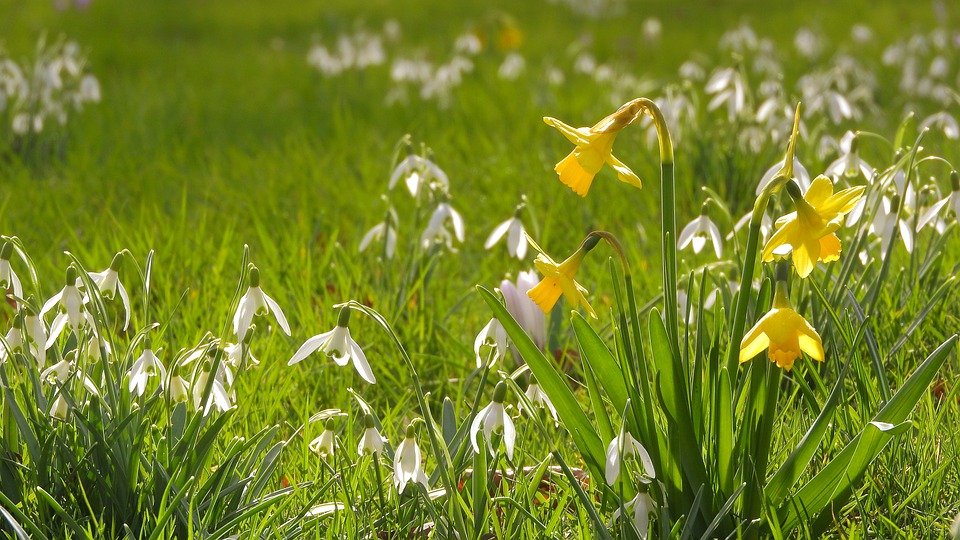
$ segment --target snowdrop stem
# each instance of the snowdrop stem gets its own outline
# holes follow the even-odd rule
[[[124,253],[122,251],[117,253],[116,253],[110,264],[109,268],[115,272],[117,272],[121,269],[123,261],[123,257]]]
[[[387,508],[383,491],[383,484],[380,459],[378,451],[370,455],[374,462],[374,467],[378,497],[380,504],[382,514],[386,517],[390,515],[386,510]]]

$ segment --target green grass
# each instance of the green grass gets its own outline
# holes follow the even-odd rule
[[[546,85],[540,65],[570,67],[572,42],[589,43],[595,55],[649,79],[653,95],[695,51],[711,55],[720,34],[743,21],[787,49],[798,26],[811,25],[840,42],[855,21],[869,24],[882,44],[934,26],[956,27],[959,11],[939,16],[928,6],[860,1],[779,3],[760,9],[751,2],[714,3],[658,2],[629,7],[622,16],[594,21],[547,2],[321,2],[126,2],[94,0],[89,10],[58,12],[47,2],[0,1],[0,42],[16,59],[30,57],[41,34],[78,41],[102,87],[103,102],[71,117],[55,156],[0,155],[0,234],[19,237],[38,266],[44,298],[59,290],[69,250],[91,271],[106,268],[115,252],[128,248],[141,263],[155,249],[150,320],[143,319],[143,298],[133,271],[122,274],[134,297],[133,333],[154,321],[166,325],[157,345],[165,362],[209,332],[219,335],[233,314],[230,301],[241,277],[244,244],[263,274],[263,289],[282,305],[294,331],[291,339],[260,322],[251,349],[262,365],[237,377],[237,409],[216,441],[212,463],[222,463],[232,437],[251,437],[267,426],[279,426],[274,440],[289,440],[267,489],[310,481],[279,514],[286,520],[304,505],[346,497],[344,489],[361,491],[359,512],[309,524],[309,537],[352,537],[382,511],[398,531],[431,512],[420,506],[379,510],[368,464],[352,464],[361,419],[351,387],[372,405],[395,447],[407,422],[422,415],[401,357],[376,324],[355,314],[351,327],[379,380],[368,386],[352,371],[317,355],[291,368],[285,363],[305,339],[335,326],[338,303],[354,299],[378,309],[396,329],[430,398],[438,422],[443,397],[450,397],[459,423],[469,414],[479,387],[471,343],[490,315],[473,285],[497,286],[503,277],[532,266],[507,258],[502,244],[489,253],[481,247],[488,234],[526,196],[530,212],[524,218],[534,237],[555,257],[566,257],[589,230],[606,229],[619,236],[634,267],[640,305],[659,294],[658,164],[640,129],[626,130],[617,142],[618,154],[644,181],[644,191],[627,190],[605,169],[583,200],[556,181],[552,166],[570,150],[568,143],[540,121],[547,114],[578,126],[591,124],[614,109],[603,85],[568,73],[566,85]],[[954,351],[939,376],[946,398],[927,391],[913,414],[910,431],[886,447],[830,530],[832,537],[943,537],[960,503],[958,364]],[[483,51],[447,109],[417,99],[395,106],[383,102],[390,83],[385,68],[324,79],[305,59],[315,39],[331,45],[339,33],[396,19],[402,26],[401,48],[421,47],[430,58],[445,58],[456,36],[473,27],[486,27],[501,12],[511,15],[523,32],[528,71],[515,82],[498,80],[499,52]],[[467,240],[459,252],[416,261],[409,249],[420,233],[412,201],[401,187],[389,195],[401,218],[399,257],[386,263],[356,249],[362,234],[381,219],[397,143],[406,133],[431,148],[436,162],[450,176],[453,205],[465,215]],[[702,139],[721,146],[699,162],[682,142],[678,146],[678,222],[681,227],[700,210],[702,184],[717,190],[740,216],[754,201],[749,186],[784,150],[774,146],[753,157],[705,134]],[[873,322],[882,351],[889,350],[923,306],[938,280],[955,273],[960,247],[952,229],[936,274],[913,292],[902,247]],[[800,365],[789,377],[809,380],[816,371],[826,386],[805,397],[796,385],[782,391],[770,462],[782,463],[816,416],[840,369],[840,353],[821,366]],[[512,492],[498,507],[507,526],[533,536],[526,512],[551,526],[549,537],[591,537],[588,519],[566,482],[554,505],[533,503]],[[952,290],[886,365],[890,387],[898,389],[921,361],[959,328]],[[879,409],[879,393],[865,352],[861,388],[851,381],[842,409],[812,463],[815,472]],[[323,428],[304,424],[312,414],[327,408],[344,409],[350,419],[338,421],[344,458],[336,462],[344,480],[324,488],[332,473],[306,446]],[[614,342],[610,313],[617,303],[604,252],[588,260],[579,275],[601,317],[593,326],[608,343]],[[891,138],[902,116],[893,81],[877,94],[881,113],[846,127],[874,130]],[[92,536],[121,537],[121,524],[96,525],[104,516],[68,492],[54,495]],[[549,456],[547,441],[519,419],[521,465],[535,466]],[[578,346],[560,310],[554,313],[550,349],[573,350]],[[653,14],[663,21],[664,39],[653,47],[639,36],[639,22]],[[571,466],[584,466],[565,432],[551,432]],[[933,151],[957,162],[956,143],[930,135]],[[803,161],[814,175],[826,165],[814,157],[812,140],[801,142]],[[680,276],[713,258],[681,251]],[[818,328],[829,325],[816,296],[806,293],[806,306],[816,306]],[[865,143],[865,155],[889,165],[885,149]],[[419,436],[430,473],[436,465],[425,431]],[[606,520],[616,507],[608,495],[597,507]],[[67,526],[62,518],[46,531],[53,538]],[[489,402],[494,372],[478,404]],[[578,385],[577,395],[590,411],[588,393]],[[789,78],[808,66],[787,65]],[[3,333],[13,311],[3,307]],[[928,231],[919,244],[921,253],[932,237]],[[576,361],[570,375],[583,381]],[[31,518],[45,524],[46,512]]]

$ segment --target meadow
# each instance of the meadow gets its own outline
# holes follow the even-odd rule
[[[210,2],[0,1],[0,284],[9,294],[1,308],[0,536],[11,538],[960,538],[960,365],[956,352],[960,136],[960,11],[947,3],[838,1],[805,3],[568,1],[502,2]],[[801,317],[757,326],[771,309]],[[606,146],[632,173],[613,169]]]

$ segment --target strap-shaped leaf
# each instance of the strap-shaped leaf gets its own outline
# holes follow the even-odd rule
[[[575,312],[572,318],[573,326],[584,360],[590,365],[599,383],[607,393],[615,410],[622,411],[629,396],[621,367],[597,333],[587,322],[581,314]]]
[[[801,512],[811,517],[816,515],[833,503],[840,503],[849,494],[851,485],[859,480],[869,464],[889,441],[900,431],[896,429],[882,429],[886,426],[900,426],[913,409],[956,344],[958,336],[954,335],[938,347],[917,369],[867,426],[848,443],[846,447],[790,499],[786,501],[781,509],[781,521],[784,531],[790,531],[798,525],[801,518]]]

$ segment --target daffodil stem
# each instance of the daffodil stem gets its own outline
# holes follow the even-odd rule
[[[760,517],[763,498],[763,488],[766,478],[766,472],[769,456],[774,420],[777,415],[777,405],[782,374],[781,369],[761,356],[757,356],[753,362],[756,375],[753,379],[750,401],[756,400],[759,396],[763,398],[763,404],[760,408],[753,404],[757,410],[756,423],[756,430],[752,435],[751,454],[745,462],[746,473],[743,480],[753,488],[747,491],[744,496],[744,513],[747,524]],[[758,538],[760,527],[751,527],[745,538]]]

